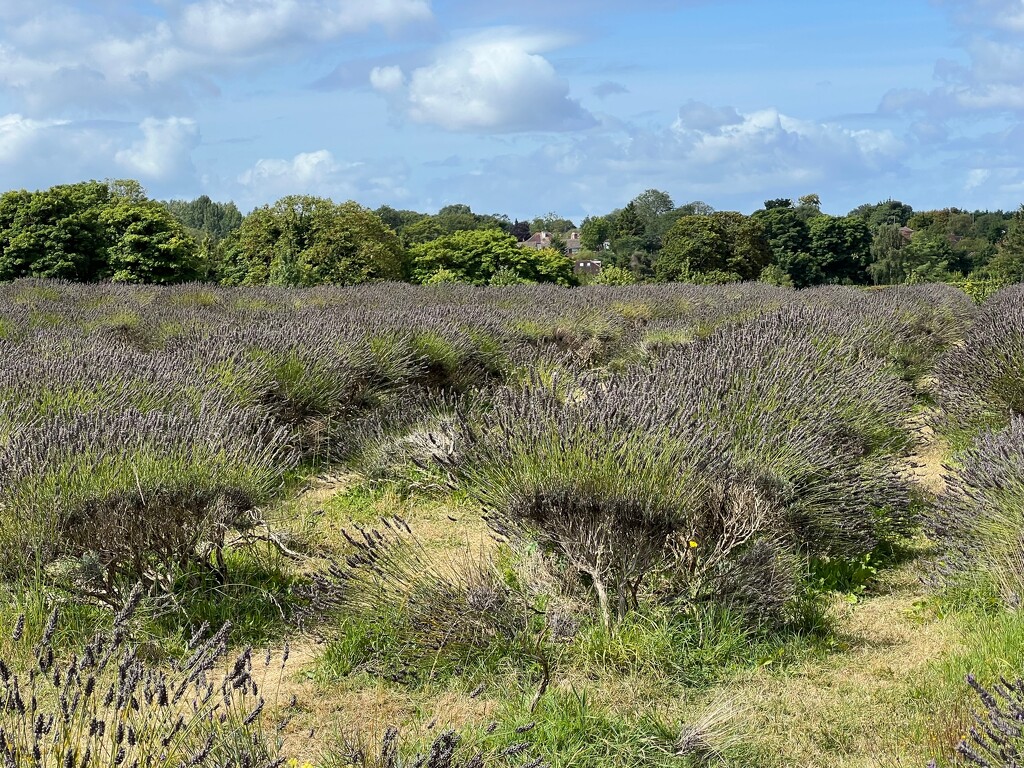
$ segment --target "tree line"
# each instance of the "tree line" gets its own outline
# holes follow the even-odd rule
[[[449,205],[432,214],[383,206],[374,211],[351,201],[339,204],[322,197],[292,195],[243,215],[234,203],[217,203],[205,195],[193,200],[152,201],[137,181],[117,180],[61,185],[38,191],[15,190],[0,195],[0,281],[32,276],[88,282],[104,281],[165,283],[201,280],[231,285],[271,284],[301,286],[399,280],[428,284],[459,282],[478,285],[542,282],[570,285],[583,281],[616,284],[651,281],[714,283],[753,280],[798,287],[826,284],[864,285],[958,280],[964,277],[1024,281],[1024,206],[1015,212],[948,209],[915,212],[910,205],[894,200],[861,205],[842,217],[823,213],[818,195],[769,200],[751,215],[715,210],[700,200],[677,206],[666,192],[649,189],[610,214],[585,218],[579,225],[554,213],[523,222],[501,214],[478,214],[467,205]],[[597,276],[573,274],[575,259],[601,260],[604,269]],[[541,230],[549,234],[547,248],[524,248],[519,244]],[[570,258],[565,249],[570,233],[577,233],[582,250]]]

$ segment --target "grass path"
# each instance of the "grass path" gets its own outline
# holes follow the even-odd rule
[[[593,699],[627,715],[645,707],[687,718],[716,707],[736,710],[726,731],[751,748],[750,756],[729,765],[796,766],[811,768],[923,767],[932,755],[948,753],[955,738],[944,736],[926,702],[915,700],[916,683],[958,643],[956,619],[936,617],[922,607],[928,595],[920,580],[920,565],[911,561],[881,575],[869,592],[852,603],[837,598],[830,609],[836,630],[833,649],[779,668],[771,664],[742,672],[708,691],[674,691],[654,680],[618,681],[613,679],[573,680],[571,684],[586,686]],[[294,696],[298,706],[286,733],[285,751],[301,760],[312,759],[322,746],[338,743],[345,733],[381,734],[393,724],[412,737],[427,735],[427,724],[437,720],[438,728],[486,725],[500,703],[485,696],[474,699],[461,690],[414,691],[361,677],[328,684],[315,680],[317,660],[324,647],[304,637],[292,645],[290,662],[277,699],[284,704]],[[397,513],[409,520],[417,534],[441,556],[486,540],[486,529],[472,509],[450,502],[408,502],[386,492],[368,492],[355,475],[316,480],[284,513],[320,553],[342,548],[341,529],[355,521],[369,524],[385,515]],[[930,495],[943,489],[946,448],[928,425],[928,414],[920,414],[913,425],[919,436],[919,450],[906,462],[906,472]],[[629,692],[643,691],[642,701]]]

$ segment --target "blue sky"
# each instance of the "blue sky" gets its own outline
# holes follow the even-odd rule
[[[919,208],[1017,208],[1024,196],[1024,0],[798,0],[779,4],[755,0],[510,0],[502,4],[453,0],[13,0],[0,3],[0,188],[35,188],[90,178],[138,178],[154,197],[233,199],[245,210],[295,192],[428,211],[459,201],[478,211],[528,218],[554,211],[575,220],[619,207],[646,188],[663,189],[679,203],[700,199],[717,208],[752,212],[764,199],[819,193],[826,211],[842,214],[859,204],[894,197]]]

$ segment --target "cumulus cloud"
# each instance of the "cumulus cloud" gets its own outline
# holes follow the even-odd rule
[[[675,150],[689,161],[694,168],[712,168],[775,175],[797,172],[803,174],[827,166],[876,171],[898,159],[904,144],[889,130],[849,129],[835,123],[824,123],[798,119],[783,114],[774,109],[765,109],[742,115],[730,108],[712,108],[692,102],[681,111],[680,118],[672,126]],[[683,115],[699,115],[696,124],[684,121]]]
[[[342,168],[328,149],[305,153],[299,153],[290,160],[278,159],[261,159],[251,168],[239,175],[239,183],[248,186],[278,186],[282,184],[292,185],[296,190],[320,186]]]
[[[596,119],[569,95],[569,86],[542,53],[560,43],[555,38],[511,29],[499,29],[465,38],[442,47],[431,63],[411,70],[402,93],[402,107],[413,121],[453,131],[504,132],[573,130],[596,125]],[[397,92],[395,73],[383,78],[379,67],[371,77],[371,84],[380,91]]]
[[[16,161],[34,150],[43,134],[53,127],[62,125],[65,121],[51,120],[34,120],[19,114],[0,115],[0,166]]]
[[[310,46],[324,45],[378,26],[390,29],[431,19],[430,0],[198,0],[156,3],[165,9],[162,14],[134,14],[125,6],[118,6],[118,13],[103,13],[66,0],[44,0],[6,18],[0,36],[0,85],[19,97],[27,110],[38,113],[79,111],[93,114],[141,106],[173,111],[197,95],[217,94],[214,75],[233,72],[257,62],[273,60],[288,52],[308,52]]]
[[[189,185],[195,177],[190,155],[198,140],[198,129],[193,121],[181,118],[160,120],[148,119],[139,123],[104,121],[74,121],[63,119],[36,119],[14,113],[0,116],[0,175],[8,186],[42,187],[90,178],[106,178],[124,173],[168,188],[176,184]]]
[[[381,67],[374,67],[371,71],[369,77],[372,87],[377,90],[387,93],[393,92],[399,90],[404,84],[404,74],[399,66],[385,66]]]
[[[933,3],[950,11],[958,26],[977,26],[990,27],[1013,33],[1024,32],[1024,4],[1019,0],[933,0]]]
[[[365,204],[372,201],[393,203],[409,195],[406,185],[408,170],[404,162],[395,160],[361,161],[340,161],[330,150],[322,149],[316,151],[300,153],[289,159],[273,158],[261,159],[238,176],[235,196],[244,203],[261,203],[290,194],[308,194],[330,197],[336,200],[356,199]]]
[[[188,118],[173,117],[165,119],[146,118],[139,126],[143,138],[133,143],[131,147],[118,151],[115,155],[114,160],[131,174],[147,179],[165,179],[191,167],[191,152],[199,144],[199,129],[195,120]]]
[[[808,192],[845,189],[852,198],[850,208],[890,189],[893,179],[905,174],[904,156],[908,148],[892,131],[850,127],[831,122],[798,119],[771,108],[747,112],[728,107],[689,102],[682,107],[679,118],[660,127],[642,128],[632,125],[606,125],[597,130],[555,137],[530,155],[507,154],[488,159],[471,171],[457,174],[438,182],[452,198],[472,200],[481,207],[508,210],[502,199],[533,200],[534,211],[554,210],[573,215],[602,214],[651,186],[669,191],[678,199],[707,199],[718,207],[732,206],[744,211],[758,206],[765,197],[804,194]],[[539,188],[531,174],[522,174],[522,167],[543,169],[549,181]],[[502,185],[492,183],[495,177],[502,178]]]

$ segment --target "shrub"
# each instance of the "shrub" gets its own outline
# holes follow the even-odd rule
[[[947,415],[945,425],[955,442],[962,443],[982,429],[1004,426],[1011,416],[1024,414],[1024,314],[1019,310],[1024,299],[1024,286],[1014,286],[999,291],[986,302],[974,324],[966,334],[962,345],[953,348],[940,360],[936,368],[936,399]]]
[[[521,390],[504,391],[482,424],[470,424],[468,455],[462,466],[453,468],[488,511],[491,527],[513,540],[531,540],[587,578],[594,591],[605,627],[609,628],[636,604],[638,592],[654,571],[665,563],[667,541],[672,535],[690,528],[690,510],[697,506],[706,481],[705,469],[716,456],[717,443],[699,428],[694,435],[671,434],[678,406],[617,387],[609,389],[596,379],[550,384],[535,382]]]
[[[226,532],[256,525],[252,511],[278,488],[285,473],[298,459],[285,433],[254,413],[208,400],[197,413],[142,412],[135,410],[101,411],[44,420],[16,431],[0,449],[0,540],[9,556],[3,568],[9,572],[37,566],[67,585],[101,600],[119,601],[126,585],[138,580],[148,587],[170,593],[177,572],[192,565],[209,565],[211,554],[220,562]]]
[[[1024,562],[1021,558],[1021,543],[1024,538],[1024,417],[1015,416],[1004,429],[984,434],[971,449],[962,455],[929,519],[928,531],[941,548],[940,568],[951,580],[978,579],[991,583],[1006,604],[1017,607],[1024,596]]]

